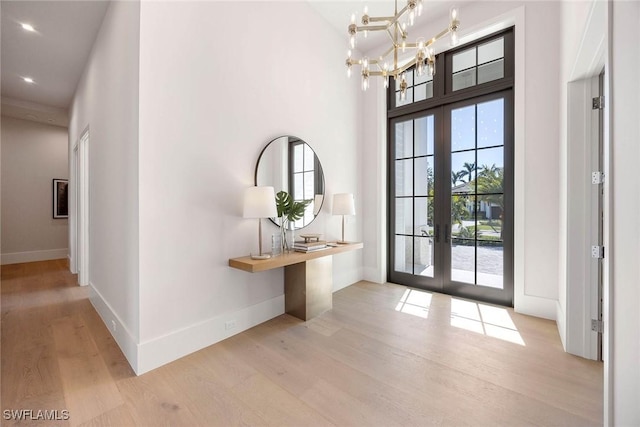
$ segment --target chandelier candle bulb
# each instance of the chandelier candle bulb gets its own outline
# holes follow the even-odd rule
[[[457,31],[459,24],[459,13],[458,8],[454,6],[450,10],[450,25],[449,30],[451,34],[451,45],[454,46],[458,44],[458,40]]]
[[[358,32],[363,32],[366,38],[369,31],[384,31],[391,39],[391,45],[379,55],[375,55],[373,60],[352,58],[350,52],[346,61],[347,75],[351,76],[351,68],[355,65],[360,65],[362,69],[362,89],[367,90],[369,86],[369,76],[382,76],[384,88],[388,87],[388,77],[393,76],[396,82],[405,71],[415,66],[418,75],[422,75],[426,71],[432,76],[435,72],[435,51],[430,46],[450,33],[452,45],[458,42],[457,31],[460,25],[458,8],[454,7],[450,9],[450,21],[448,26],[434,37],[427,39],[422,37],[417,39],[416,43],[408,43],[407,23],[412,26],[417,16],[421,15],[423,7],[423,0],[406,0],[406,5],[399,9],[398,2],[403,0],[395,0],[395,13],[391,16],[380,16],[376,17],[368,15],[368,7],[365,6],[361,26],[356,23],[356,14],[351,14],[351,22],[348,27],[350,49],[355,49]],[[400,96],[402,100],[406,99],[407,84],[405,76],[400,84],[401,91]],[[408,49],[415,49],[414,57],[403,55]],[[368,25],[372,23],[379,23],[379,25]]]

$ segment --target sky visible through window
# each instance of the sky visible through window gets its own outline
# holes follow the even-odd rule
[[[453,110],[451,114],[452,122],[452,139],[451,143],[452,155],[452,171],[464,170],[464,163],[474,164],[476,160],[474,151],[461,151],[477,149],[478,162],[477,167],[481,168],[486,165],[490,167],[494,165],[498,168],[504,168],[504,159],[503,148],[485,148],[504,145],[504,99],[496,100],[469,106]],[[477,115],[477,131],[476,128],[476,113]]]

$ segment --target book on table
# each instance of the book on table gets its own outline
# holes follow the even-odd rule
[[[327,245],[320,247],[318,247],[311,249],[302,248],[294,247],[294,251],[298,252],[307,253],[319,251],[321,251],[329,248],[329,246],[325,246]]]
[[[298,242],[298,241],[294,243],[294,248],[296,251],[300,251],[305,252],[323,249],[327,247],[327,246],[325,241],[311,242]]]

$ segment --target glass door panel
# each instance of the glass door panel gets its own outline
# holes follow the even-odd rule
[[[505,271],[511,278],[512,243],[511,219],[506,212],[512,212],[511,197],[507,195],[505,176],[512,176],[512,151],[506,141],[512,141],[512,128],[504,123],[512,123],[511,114],[507,104],[510,100],[510,91],[498,94],[458,103],[445,108],[446,127],[450,136],[447,152],[450,157],[451,181],[449,199],[450,212],[448,216],[450,231],[450,237],[446,251],[447,269],[444,281],[444,289],[462,296],[480,297],[500,302],[511,301],[513,296],[512,279],[505,283]]]
[[[435,172],[436,153],[435,113],[426,112],[411,119],[393,122],[391,135],[394,159],[390,173],[392,190],[391,217],[394,228],[391,262],[392,270],[389,276],[403,282],[434,283],[437,279],[437,254],[435,218],[436,193]]]
[[[513,294],[512,273],[512,220],[508,212],[512,212],[512,130],[511,91],[504,91],[397,118],[390,120],[391,154],[389,175],[390,181],[390,281],[461,296],[508,304],[512,303]]]

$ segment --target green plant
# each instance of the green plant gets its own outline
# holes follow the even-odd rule
[[[281,218],[281,225],[287,222],[295,222],[303,217],[306,207],[313,201],[311,200],[294,201],[290,194],[285,191],[281,191],[276,194],[276,203],[278,218]]]
[[[310,204],[312,200],[295,201],[287,191],[281,191],[276,194],[276,201],[277,213],[280,223],[282,242],[282,251],[290,249],[286,237],[286,233],[289,223],[293,223],[299,219],[303,218],[306,207]]]

